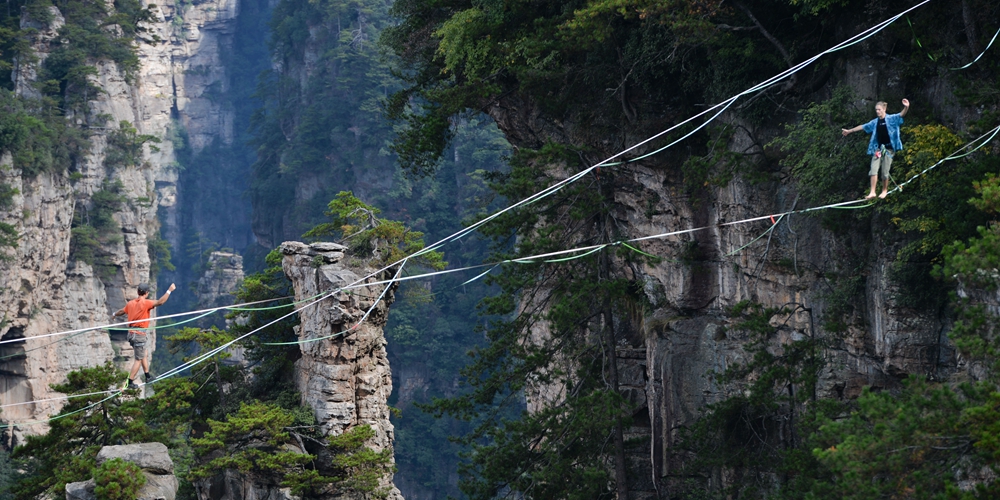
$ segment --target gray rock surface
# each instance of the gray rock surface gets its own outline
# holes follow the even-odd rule
[[[367,445],[378,451],[393,447],[393,427],[389,420],[388,398],[392,391],[391,373],[385,349],[386,341],[382,332],[390,305],[394,299],[393,289],[388,290],[376,305],[374,300],[384,291],[384,285],[371,285],[338,292],[314,305],[302,304],[298,334],[301,340],[329,337],[318,341],[300,344],[302,357],[296,363],[296,384],[304,402],[312,407],[326,435],[338,435],[355,425],[368,424],[375,430],[375,435]],[[357,282],[364,283],[376,281],[375,277],[362,279],[374,269],[350,267],[340,246],[323,243],[308,245],[298,242],[284,242],[280,248],[283,255],[282,268],[293,284],[296,300],[301,300]],[[403,498],[393,485],[389,499]],[[358,323],[370,308],[371,312],[364,322]],[[389,276],[383,272],[378,278],[384,279]],[[384,483],[391,486],[391,476]]]
[[[646,430],[630,430],[649,439],[641,469],[648,487],[638,484],[629,491],[638,498],[656,494],[654,484],[669,477],[678,464],[671,462],[679,431],[702,414],[706,405],[727,397],[734,388],[718,384],[707,374],[746,361],[745,339],[732,330],[739,320],[726,311],[743,300],[769,307],[797,308],[794,314],[775,315],[771,321],[778,331],[772,349],[798,338],[817,335],[829,342],[822,355],[826,362],[815,389],[819,397],[856,398],[865,385],[894,390],[909,373],[945,380],[963,370],[976,371],[974,364],[959,360],[947,336],[950,326],[942,310],[913,307],[900,300],[899,285],[890,278],[903,242],[893,239],[892,223],[879,213],[837,235],[822,227],[820,217],[797,215],[783,218],[767,237],[756,239],[772,225],[768,220],[724,227],[719,224],[813,206],[797,196],[791,171],[772,171],[767,182],[751,182],[738,176],[722,187],[706,185],[696,200],[684,186],[685,179],[668,152],[614,173],[615,226],[623,229],[623,239],[705,227],[697,232],[642,241],[641,249],[664,259],[656,263],[621,265],[625,277],[644,284],[643,292],[651,307],[644,313],[642,334],[627,340],[619,367],[623,379],[636,381],[635,372],[645,373],[642,385],[623,384],[622,390],[639,408]],[[528,102],[514,93],[498,99],[486,109],[515,148],[536,148],[553,141],[592,149],[595,161],[619,150],[604,137],[587,136],[591,126],[581,126],[572,115],[549,121],[540,103]],[[840,78],[857,92],[865,109],[884,96],[905,93],[895,69],[875,69],[869,58],[846,58]],[[761,152],[761,137],[773,136],[778,130],[760,130],[724,113],[719,121],[737,130],[726,149],[743,154]],[[934,109],[956,124],[968,123],[978,112],[957,109],[949,90],[926,96],[926,109]],[[527,388],[529,411],[560,397],[561,387],[539,386]],[[848,300],[853,310],[840,317],[837,331],[826,331],[826,318],[839,300]],[[558,179],[569,175],[560,164],[536,166]],[[538,323],[531,340],[542,343],[548,336],[546,324]],[[646,138],[644,130],[620,142],[632,145]],[[650,151],[647,145],[631,152],[639,156]],[[858,150],[857,162],[865,162],[864,151]]]
[[[119,458],[137,465],[141,468],[154,474],[172,474],[174,470],[172,460],[169,455],[167,447],[161,443],[140,443],[126,445],[106,446],[101,449],[97,456],[97,464],[101,465],[108,460]]]
[[[146,483],[138,492],[137,500],[174,500],[179,486],[178,480],[173,474],[173,464],[166,446],[161,443],[140,443],[136,444],[103,447],[99,452],[97,458],[98,465],[115,458],[119,458],[138,465],[146,478]],[[67,484],[65,490],[67,500],[96,500],[95,489],[96,484],[94,478],[89,480]]]
[[[278,485],[270,484],[261,484],[252,480],[246,476],[234,471],[228,470],[212,478],[195,484],[196,493],[199,500],[299,500],[300,497],[292,495],[289,488],[283,488]]]
[[[390,306],[394,299],[394,287],[386,291],[384,285],[370,285],[337,292],[331,296],[315,302],[309,300],[354,283],[370,283],[389,276],[363,278],[375,269],[352,267],[348,262],[361,262],[355,258],[345,258],[346,247],[332,243],[284,242],[280,248],[283,255],[282,267],[294,287],[296,301],[306,301],[298,305],[300,324],[296,327],[299,340],[322,339],[298,345],[302,356],[295,364],[295,381],[303,402],[312,408],[324,434],[338,435],[358,425],[369,424],[376,434],[365,444],[376,451],[393,448],[394,430],[389,418],[387,399],[392,391],[391,373],[385,349],[386,341],[382,332]],[[294,498],[286,488],[228,470],[195,484],[199,500],[289,500]],[[350,493],[324,492],[318,498],[344,500],[360,500],[366,496]],[[388,488],[388,500],[403,500],[389,475],[383,478],[382,486]],[[370,308],[370,313],[363,323],[359,321]],[[375,299],[384,292],[384,298],[376,304]]]
[[[22,343],[0,344],[0,356],[26,353],[0,361],[0,405],[53,398],[50,384],[63,382],[68,371],[98,365],[113,359],[124,368],[132,363],[132,352],[122,332],[96,331],[58,339],[30,339],[37,335],[109,323],[110,314],[134,296],[134,285],[151,281],[147,240],[164,222],[161,233],[177,248],[179,240],[176,155],[168,135],[175,116],[190,134],[190,146],[196,152],[217,138],[226,144],[233,140],[232,112],[211,93],[226,90],[228,83],[220,57],[231,45],[238,0],[212,0],[192,2],[166,0],[153,9],[156,20],[145,27],[165,42],[137,44],[141,67],[132,81],[110,60],[92,61],[98,73],[90,78],[104,91],[93,98],[86,116],[67,116],[70,123],[89,128],[92,149],[73,168],[81,177],[71,181],[67,172],[44,172],[30,178],[11,166],[10,155],[0,155],[0,181],[19,190],[10,207],[0,211],[0,221],[14,225],[20,237],[18,247],[7,251],[9,260],[0,261],[0,312],[7,319],[0,328],[0,340],[27,339]],[[69,261],[70,228],[74,212],[89,207],[91,196],[110,180],[121,181],[127,201],[114,218],[121,226],[122,241],[104,248],[110,255],[102,262],[108,266],[100,272],[85,263]],[[57,7],[50,7],[54,20],[46,25],[24,16],[21,25],[38,30],[29,39],[37,61],[19,64],[13,77],[17,94],[38,97],[34,84],[40,63],[49,55],[64,20]],[[157,151],[147,147],[143,153],[144,162],[137,166],[113,168],[103,165],[108,135],[125,119],[141,133],[162,138]],[[63,402],[56,400],[5,408],[0,418],[4,423],[36,421],[58,412]],[[4,442],[9,446],[19,443],[21,434],[45,433],[46,424],[22,424],[5,433]],[[147,349],[156,349],[155,332]],[[98,115],[111,117],[104,123],[97,122]]]
[[[234,304],[235,296],[231,293],[237,290],[244,277],[242,256],[233,253],[217,251],[210,253],[204,274],[198,281],[197,289],[199,308],[207,308]]]

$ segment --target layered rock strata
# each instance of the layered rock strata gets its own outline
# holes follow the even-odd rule
[[[17,247],[7,250],[7,259],[0,261],[0,310],[6,320],[0,324],[0,340],[21,340],[0,345],[0,405],[53,398],[49,384],[62,382],[69,371],[113,360],[126,367],[133,358],[123,332],[93,331],[78,335],[32,340],[37,335],[109,323],[110,314],[134,296],[135,284],[151,281],[148,242],[164,222],[163,234],[177,247],[180,231],[176,209],[178,172],[171,134],[186,129],[193,151],[215,139],[232,140],[232,115],[216,96],[227,87],[220,59],[231,43],[232,23],[237,13],[237,0],[211,0],[192,4],[167,0],[153,9],[157,21],[146,27],[163,42],[138,44],[141,69],[129,79],[115,63],[107,60],[91,61],[98,73],[89,78],[103,91],[88,103],[86,114],[67,117],[70,123],[86,130],[92,148],[69,171],[43,172],[31,177],[12,167],[10,155],[0,156],[0,180],[18,190],[9,207],[0,211],[0,220],[12,224],[20,236]],[[93,194],[116,180],[126,201],[113,217],[121,229],[113,243],[104,246],[99,269],[69,257],[73,213],[91,208]],[[19,95],[37,97],[33,82],[55,42],[64,18],[56,7],[51,7],[52,21],[46,26],[25,17],[21,26],[35,28],[30,40],[37,61],[18,64],[12,77]],[[156,148],[144,147],[142,164],[122,167],[104,165],[109,136],[122,120],[131,123],[139,133],[163,138]],[[53,401],[5,407],[1,417],[4,422],[32,422],[57,413],[62,402]],[[13,434],[45,432],[45,423],[18,425]],[[7,446],[18,441],[8,434]],[[155,334],[149,348],[155,350]]]
[[[394,431],[389,419],[388,397],[392,391],[391,374],[385,348],[386,342],[383,333],[390,305],[394,299],[394,284],[388,291],[380,283],[339,291],[335,291],[348,285],[372,283],[386,277],[379,275],[367,277],[374,270],[350,265],[353,260],[345,257],[346,247],[331,243],[316,243],[284,242],[280,248],[283,255],[282,268],[294,286],[296,301],[304,301],[299,306],[300,324],[296,327],[300,344],[301,357],[296,363],[296,386],[302,395],[302,401],[313,409],[325,435],[338,435],[357,425],[368,424],[376,434],[366,445],[377,451],[392,448]],[[391,487],[389,498],[402,500],[402,496],[387,477],[384,484]],[[359,322],[368,310],[372,310],[364,321]]]

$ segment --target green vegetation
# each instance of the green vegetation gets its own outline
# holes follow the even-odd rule
[[[293,325],[297,322],[294,315],[242,343],[251,366],[226,363],[229,351],[214,352],[193,368],[188,376],[168,378],[155,384],[156,394],[140,400],[134,390],[122,396],[102,393],[110,387],[119,387],[127,376],[111,364],[69,373],[69,383],[52,387],[62,393],[91,395],[71,400],[47,435],[29,437],[24,445],[15,449],[15,458],[25,459],[27,472],[13,489],[18,497],[33,497],[45,492],[62,491],[66,483],[95,477],[105,492],[101,498],[134,498],[131,489],[142,485],[126,480],[131,473],[118,463],[95,468],[96,452],[105,445],[160,441],[169,446],[181,483],[180,498],[193,498],[192,481],[212,477],[226,469],[238,470],[261,484],[281,484],[306,497],[323,492],[362,493],[381,498],[386,493],[380,484],[381,478],[393,470],[390,452],[370,450],[365,444],[375,435],[368,426],[356,426],[325,442],[311,409],[302,405],[293,385],[292,353],[296,346],[266,346],[262,343],[294,339]],[[237,335],[270,321],[288,310],[280,309],[240,313],[241,322],[232,330],[186,328],[167,338],[173,352],[187,352],[184,361],[203,356],[232,341]],[[238,294],[242,300],[264,300],[287,296],[288,282],[278,268],[271,267],[263,273],[249,276]],[[317,461],[321,455],[328,463]]]
[[[93,265],[101,276],[113,275],[117,269],[114,265],[106,263],[104,259],[110,254],[106,247],[122,242],[121,225],[113,216],[125,204],[126,198],[121,192],[124,187],[119,180],[105,181],[101,189],[93,193],[88,207],[85,202],[79,202],[74,213],[70,244],[70,258]]]
[[[92,477],[96,456],[102,446],[116,444],[150,442],[162,440],[164,435],[147,425],[148,410],[153,406],[135,398],[136,392],[131,390],[128,398],[114,397],[101,393],[70,399],[62,410],[66,417],[51,421],[48,434],[27,437],[25,444],[14,449],[13,458],[26,458],[29,474],[16,484],[13,490],[17,498],[33,498],[45,493],[64,494],[65,483],[87,480]],[[105,365],[71,372],[66,383],[53,385],[53,390],[67,394],[87,394],[107,390],[111,387],[120,387],[127,376],[108,361]]]
[[[159,230],[154,234],[147,234],[147,248],[151,262],[150,269],[150,276],[157,276],[161,270],[173,271],[176,269],[171,260],[172,255],[170,246],[168,242],[160,236]]]
[[[766,78],[839,40],[829,29],[859,12],[845,1],[720,3],[589,0],[557,3],[400,0],[392,8],[401,21],[382,35],[408,85],[388,99],[388,112],[402,124],[392,148],[406,170],[418,175],[433,175],[454,137],[453,121],[471,111],[495,108],[518,145],[509,174],[493,177],[495,191],[510,199],[521,199],[597,160]],[[839,334],[857,330],[868,278],[864,272],[877,236],[897,259],[890,277],[901,290],[894,303],[947,316],[949,283],[933,279],[930,270],[962,255],[966,274],[991,263],[994,238],[986,214],[958,201],[971,198],[974,180],[991,189],[983,175],[997,170],[993,155],[979,153],[940,167],[873,210],[824,214],[823,225],[836,233],[843,257],[826,269],[829,306],[815,323],[825,326],[803,339],[782,342],[771,318],[792,312],[751,307],[738,313],[749,359],[716,376],[734,396],[710,407],[686,440],[691,496],[740,498],[919,497],[950,491],[945,471],[967,466],[957,461],[975,440],[949,439],[962,414],[988,400],[980,392],[913,380],[894,394],[870,392],[848,408],[813,398],[826,349],[841,347]],[[506,494],[542,498],[626,496],[630,471],[618,460],[627,444],[614,442],[629,410],[600,396],[617,394],[606,346],[641,342],[640,324],[623,311],[645,311],[643,288],[626,256],[590,256],[552,266],[533,264],[508,266],[492,278],[501,293],[483,302],[482,311],[496,316],[485,330],[487,340],[462,373],[471,392],[435,401],[433,410],[477,423],[466,439],[473,448],[462,471],[462,491],[474,499]],[[684,145],[640,165],[664,173],[664,190],[676,199],[675,185],[697,200],[708,200],[733,179],[778,187],[792,182],[809,205],[855,199],[868,184],[862,134],[844,140],[839,130],[871,119],[870,105],[829,83],[833,63],[824,61],[759,95],[735,103],[720,126],[699,131]],[[617,240],[616,229],[634,206],[621,204],[619,193],[636,194],[635,177],[604,168],[597,175],[505,216],[483,231],[494,238],[496,259]],[[949,130],[927,107],[909,115],[893,173],[900,184],[965,142],[972,131]],[[891,44],[908,93],[935,75],[948,79],[943,60],[967,58],[968,52],[936,32],[921,46],[904,24],[879,36],[877,44]],[[995,104],[995,65],[980,74],[954,77],[979,79],[966,89]],[[946,15],[956,19],[954,5],[911,14],[921,37]],[[823,452],[839,442],[861,443],[846,461]],[[693,267],[706,258],[694,241],[680,257]],[[957,324],[980,332],[991,320],[966,318]],[[632,154],[645,153],[680,136],[677,131]],[[865,453],[880,439],[888,443],[877,460]],[[859,418],[838,427],[840,412],[855,409]],[[539,406],[537,385],[559,396]],[[732,489],[720,492],[710,479],[723,475]],[[521,396],[533,406],[533,412],[517,412]],[[590,439],[589,455],[573,447]],[[556,458],[545,453],[550,445],[562,453]],[[597,296],[615,305],[609,314]],[[780,122],[790,124],[771,141]],[[605,450],[596,465],[593,449]],[[864,47],[867,57],[883,57]],[[516,415],[497,410],[506,404]],[[944,275],[962,274],[953,266]]]
[[[424,248],[423,233],[418,231],[412,231],[399,221],[393,221],[378,217],[380,210],[364,203],[349,192],[341,192],[328,205],[329,211],[325,213],[331,218],[332,222],[322,223],[304,234],[308,238],[318,238],[325,236],[340,235],[342,241],[348,244],[353,256],[373,255],[376,265],[388,265],[421,252]],[[448,263],[443,261],[443,253],[434,251],[420,253],[414,260],[417,264],[438,270],[444,269]]]
[[[148,143],[157,143],[161,142],[158,137],[146,134],[139,134],[136,128],[129,122],[124,120],[119,123],[119,128],[107,134],[107,147],[105,151],[105,166],[113,169],[139,166],[142,161],[143,153],[143,146]],[[150,144],[150,150],[158,151],[155,145]]]
[[[7,152],[11,153],[14,167],[20,169],[25,177],[33,177],[43,172],[60,172],[69,169],[81,155],[85,153],[89,145],[85,131],[68,125],[64,117],[45,100],[37,101],[17,97],[11,92],[5,89],[0,89],[0,153]]]
[[[112,500],[131,500],[137,497],[138,492],[146,484],[146,478],[141,469],[136,465],[119,458],[114,458],[103,463],[94,470],[95,488],[94,493],[97,498]]]
[[[849,88],[841,86],[834,90],[831,98],[820,103],[813,103],[801,111],[802,119],[786,126],[786,134],[776,138],[771,145],[777,147],[784,156],[778,162],[783,166],[790,168],[799,189],[808,200],[818,204],[827,204],[863,196],[868,182],[868,167],[862,159],[869,138],[863,134],[855,134],[847,138],[841,137],[841,128],[849,128],[872,119],[854,107],[857,98]]]
[[[471,498],[492,498],[506,488],[540,497],[603,498],[613,494],[609,487],[623,468],[607,466],[608,457],[592,452],[605,447],[615,460],[624,460],[626,445],[621,434],[631,420],[632,410],[618,392],[616,351],[606,347],[639,341],[638,325],[631,320],[612,316],[612,310],[640,310],[647,306],[629,281],[613,270],[635,255],[605,252],[550,266],[540,263],[511,264],[489,279],[499,288],[497,294],[482,301],[481,310],[493,318],[483,330],[489,343],[473,351],[471,363],[460,372],[472,391],[436,401],[429,407],[438,415],[446,414],[469,422],[473,427],[460,441],[473,449],[468,462],[462,466],[462,491]],[[616,241],[619,237],[601,200],[612,174],[606,174],[596,188],[583,182],[568,186],[556,197],[545,198],[526,209],[509,212],[482,230],[496,241],[490,260],[510,259],[574,246]],[[519,199],[555,181],[537,166],[553,163],[571,171],[579,167],[579,157],[565,148],[550,144],[538,152],[521,149],[511,160],[511,172],[489,174],[493,190],[508,199]],[[526,341],[533,328],[546,323],[548,335]],[[533,412],[524,411],[522,396],[537,407]],[[532,234],[511,247],[513,234]],[[565,398],[547,400],[545,393],[566,394]],[[560,224],[543,224],[549,220],[560,220]],[[528,304],[518,308],[520,296]]]

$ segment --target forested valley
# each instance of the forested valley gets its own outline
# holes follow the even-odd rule
[[[1000,495],[1000,273],[1000,4],[985,0],[165,0],[7,0],[0,14],[0,498],[357,499],[519,499],[994,498]],[[128,325],[121,316],[147,282],[157,306],[152,327]],[[150,336],[151,372],[128,372],[142,363],[135,333]]]

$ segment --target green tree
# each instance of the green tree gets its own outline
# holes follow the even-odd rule
[[[191,439],[197,453],[203,456],[214,450],[224,450],[222,456],[215,457],[192,469],[190,477],[199,479],[209,477],[227,469],[234,469],[258,481],[279,483],[285,486],[295,485],[296,495],[318,486],[324,479],[309,475],[310,481],[303,483],[297,482],[307,475],[305,467],[311,465],[316,457],[301,450],[288,450],[286,445],[297,444],[287,428],[296,420],[295,415],[275,405],[256,402],[247,403],[243,402],[237,411],[224,421],[207,420],[211,429],[200,438]],[[312,425],[311,420],[304,425]]]
[[[192,478],[206,478],[228,469],[237,470],[256,481],[289,487],[297,495],[315,494],[326,488],[372,494],[376,497],[384,497],[387,491],[380,485],[385,475],[394,471],[390,449],[375,452],[364,444],[376,434],[368,425],[357,426],[329,439],[327,445],[333,458],[329,465],[316,464],[317,456],[303,449],[304,443],[323,444],[316,432],[315,420],[310,411],[290,411],[275,405],[255,401],[241,404],[239,409],[224,421],[208,420],[210,429],[203,437],[191,440],[198,454],[204,456],[215,450],[225,450],[225,454],[211,458],[194,468],[191,473]]]
[[[94,492],[97,498],[109,500],[131,500],[137,498],[138,492],[146,483],[146,477],[137,465],[119,458],[114,458],[104,462],[94,470],[95,487]]]
[[[28,436],[24,444],[13,451],[13,458],[27,458],[29,468],[33,473],[20,480],[13,490],[18,497],[33,498],[43,493],[62,494],[66,483],[86,480],[91,477],[97,454],[102,446],[159,441],[165,438],[163,434],[147,425],[143,408],[145,403],[137,398],[137,390],[125,391],[125,397],[118,396],[114,391],[127,379],[126,374],[118,369],[110,361],[101,366],[69,372],[66,384],[52,384],[53,391],[75,396],[61,410],[59,419],[50,420],[50,431],[44,435]]]
[[[371,254],[377,264],[384,265],[394,263],[413,255],[416,263],[437,270],[444,269],[447,263],[443,261],[443,254],[437,251],[421,252],[424,248],[422,232],[409,230],[402,222],[379,218],[380,210],[361,201],[350,192],[341,192],[329,203],[326,215],[331,218],[331,222],[323,223],[308,231],[304,236],[310,238],[339,235],[341,240],[349,245],[353,256],[362,256]]]
[[[107,147],[105,151],[105,166],[113,168],[122,168],[139,166],[143,160],[143,146],[149,143],[160,143],[161,139],[153,135],[139,134],[136,128],[129,122],[124,120],[119,123],[119,128],[107,134]],[[153,144],[149,144],[151,150],[155,152],[159,149]]]
[[[628,254],[617,254],[611,248],[561,263],[523,262],[508,265],[490,280],[498,286],[497,294],[484,300],[480,308],[494,318],[484,333],[489,343],[471,352],[471,363],[461,371],[471,390],[447,399],[438,399],[429,407],[439,415],[446,414],[471,422],[475,428],[461,439],[473,449],[462,471],[461,489],[471,498],[492,498],[508,490],[536,498],[607,498],[627,492],[626,445],[623,436],[633,411],[618,392],[616,349],[608,347],[636,341],[637,326],[631,319],[614,316],[612,310],[641,310],[645,304],[628,278],[614,271],[633,258]],[[491,260],[512,259],[579,245],[615,242],[619,236],[608,218],[607,183],[597,187],[569,185],[556,197],[548,197],[524,209],[508,212],[483,230],[497,242]],[[551,144],[540,151],[521,150],[512,160],[510,174],[492,174],[493,189],[508,199],[519,199],[554,182],[539,166],[556,165],[569,169],[579,168],[579,156]],[[523,397],[534,406],[533,411],[524,411]],[[607,446],[608,457],[593,451]],[[514,234],[521,235],[515,246],[510,245]],[[544,325],[545,336],[532,334]],[[548,220],[559,220],[559,224],[543,224]]]
[[[126,201],[126,197],[121,193],[123,186],[120,180],[103,182],[102,188],[91,195],[89,202],[78,203],[73,215],[70,245],[70,258],[93,265],[102,276],[116,272],[115,266],[106,263],[105,259],[110,253],[105,247],[119,243],[123,240],[120,223],[114,218],[114,214],[121,209]]]

